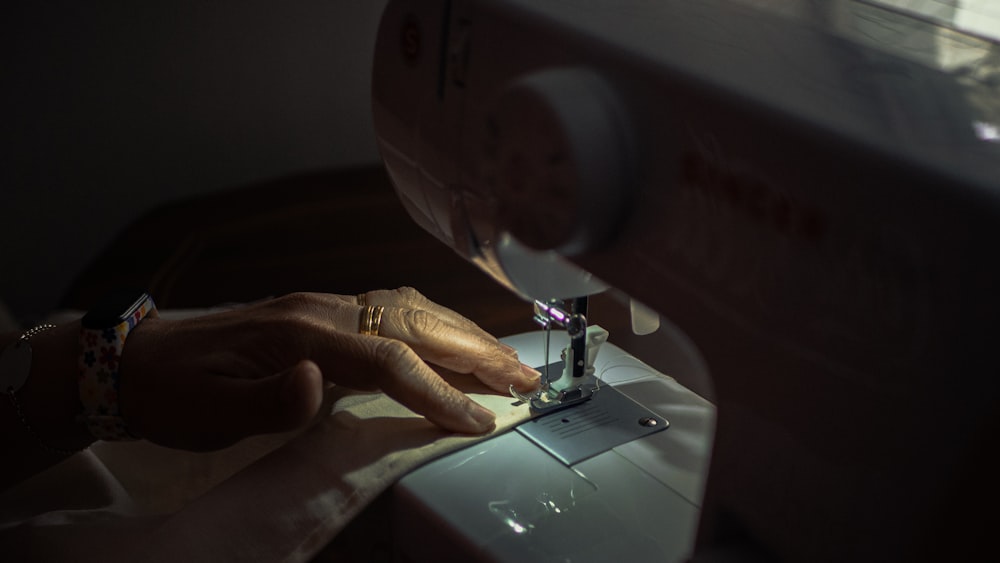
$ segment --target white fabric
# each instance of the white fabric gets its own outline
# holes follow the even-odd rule
[[[0,494],[0,557],[6,561],[106,561],[112,557],[135,553],[142,538],[148,535],[160,522],[161,518],[143,513],[92,451],[86,450]]]
[[[329,415],[298,436],[280,435],[256,437],[221,452],[202,454],[169,450],[146,443],[101,443],[0,495],[0,552],[5,560],[58,561],[146,560],[151,561],[302,561],[311,559],[363,509],[398,478],[426,461],[486,437],[448,434],[382,394],[340,393]],[[467,375],[453,382],[497,415],[497,433],[528,417],[526,406],[514,406],[511,398],[491,393]]]

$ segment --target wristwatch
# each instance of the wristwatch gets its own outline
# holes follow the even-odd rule
[[[122,416],[119,398],[120,372],[120,360],[128,335],[144,318],[157,316],[155,305],[151,296],[146,291],[119,291],[109,295],[82,318],[80,336],[81,352],[79,360],[79,396],[83,407],[82,418],[92,436],[104,440],[128,440],[139,438],[129,433]]]

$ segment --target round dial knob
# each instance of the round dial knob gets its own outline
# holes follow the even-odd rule
[[[554,249],[565,255],[578,254],[610,240],[624,216],[631,191],[630,170],[630,132],[622,105],[612,87],[596,72],[581,68],[560,68],[539,71],[520,78],[503,91],[487,117],[484,148],[484,179],[497,200],[497,224],[525,245],[538,250]]]

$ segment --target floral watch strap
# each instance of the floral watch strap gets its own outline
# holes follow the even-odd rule
[[[138,438],[129,432],[121,415],[119,396],[120,374],[120,360],[127,336],[144,318],[158,316],[153,299],[147,295],[145,300],[126,318],[117,325],[101,329],[83,327],[80,335],[81,353],[79,361],[79,395],[83,408],[82,417],[93,437],[103,440],[132,440]]]

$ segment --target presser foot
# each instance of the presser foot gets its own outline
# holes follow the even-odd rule
[[[509,390],[513,397],[528,404],[533,414],[542,414],[552,412],[579,404],[591,399],[600,388],[600,381],[592,377],[585,377],[586,381],[572,387],[558,391],[547,385],[532,394],[522,394],[510,386]]]

